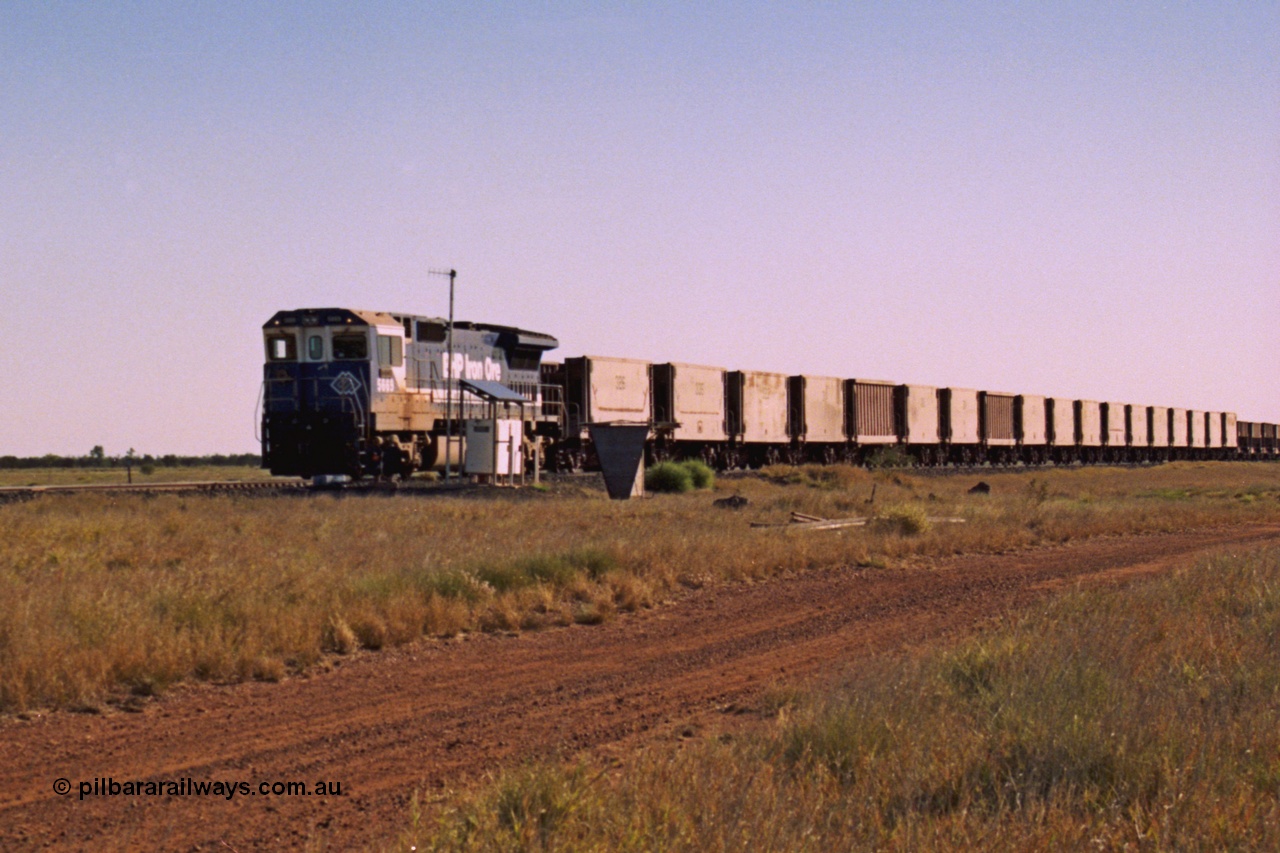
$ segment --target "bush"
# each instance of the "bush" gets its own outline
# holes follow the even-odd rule
[[[688,469],[681,464],[673,462],[661,462],[646,470],[644,483],[646,491],[655,492],[680,493],[694,489],[692,476]]]
[[[605,574],[618,568],[618,559],[610,552],[599,548],[586,547],[573,550],[565,555],[565,559],[570,566],[586,572],[594,580],[598,580]]]
[[[895,445],[885,445],[872,453],[866,458],[865,465],[870,469],[909,467],[914,466],[914,460],[906,451]]]
[[[824,490],[846,490],[860,487],[871,481],[867,471],[844,464],[826,465],[808,464],[801,466],[775,465],[763,467],[761,474],[767,479],[779,485],[801,485]]]
[[[713,489],[715,478],[715,471],[709,466],[700,460],[687,460],[681,463],[690,473],[692,484],[695,489]]]
[[[645,476],[645,487],[647,491],[680,493],[696,489],[709,489],[713,487],[715,476],[713,469],[700,460],[686,460],[679,462],[660,462],[647,470]]]
[[[876,530],[884,532],[897,533],[904,536],[917,535],[927,532],[931,526],[923,507],[912,505],[892,505],[885,507],[877,513],[872,523]]]
[[[564,586],[571,582],[577,575],[577,569],[563,557],[548,555],[535,555],[518,559],[515,564],[527,575],[535,581],[555,586]]]
[[[498,592],[507,592],[523,588],[530,585],[534,580],[522,565],[506,561],[478,566],[474,572],[475,577],[487,584]]]

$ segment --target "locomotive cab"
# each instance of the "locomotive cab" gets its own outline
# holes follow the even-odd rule
[[[379,393],[392,393],[404,386],[404,344],[402,327],[390,315],[341,309],[281,311],[263,326],[267,360],[264,369],[262,434],[263,464],[274,473],[307,477],[337,474],[358,476],[367,465],[373,410]]]

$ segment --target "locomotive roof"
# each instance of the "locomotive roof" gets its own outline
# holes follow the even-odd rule
[[[448,319],[409,314],[396,314],[344,308],[305,308],[279,311],[262,327],[266,329],[282,326],[324,326],[340,324],[357,325],[401,325],[403,319],[432,322],[447,326]],[[508,341],[514,345],[544,349],[555,349],[560,343],[553,336],[509,326],[455,320],[454,329],[494,332],[508,337]]]
[[[390,313],[338,308],[303,308],[278,311],[262,328],[267,329],[280,326],[324,326],[338,324],[363,325],[393,325],[399,323]]]

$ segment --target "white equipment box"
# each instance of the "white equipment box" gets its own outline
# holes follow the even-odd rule
[[[514,419],[484,419],[465,421],[465,451],[464,472],[469,475],[518,476],[523,474],[522,421]]]

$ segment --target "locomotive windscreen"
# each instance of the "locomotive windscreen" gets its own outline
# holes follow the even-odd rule
[[[334,360],[363,360],[368,358],[368,343],[367,336],[355,334],[334,335],[332,342]]]

